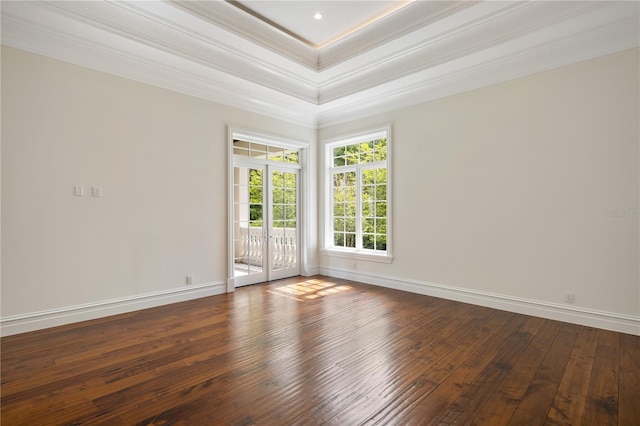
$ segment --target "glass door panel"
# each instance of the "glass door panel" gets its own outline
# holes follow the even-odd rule
[[[234,202],[233,233],[234,271],[235,285],[239,286],[283,278],[300,274],[299,255],[298,205],[299,193],[299,170],[271,165],[256,165],[248,163],[236,162],[234,168],[233,196]]]
[[[272,208],[270,232],[271,263],[270,280],[300,274],[300,269],[298,259],[298,185],[298,170],[287,170],[271,169],[270,174]]]
[[[254,166],[246,167],[237,164],[234,168],[234,273],[237,286],[266,280],[265,260],[267,255],[266,244],[265,195],[263,180],[265,173],[264,168]]]

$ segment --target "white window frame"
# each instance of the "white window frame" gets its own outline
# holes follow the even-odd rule
[[[336,138],[325,141],[323,159],[324,165],[323,169],[324,173],[324,197],[322,247],[320,251],[322,255],[359,259],[387,263],[391,263],[393,259],[392,250],[392,145],[392,138],[391,125],[388,126]],[[333,149],[337,147],[375,140],[382,138],[387,138],[387,157],[386,161],[387,177],[387,187],[386,191],[387,212],[386,251],[382,251],[359,248],[362,242],[358,242],[356,248],[335,247],[333,237],[333,173],[338,170],[350,171],[371,168],[379,168],[382,162],[378,162],[347,166],[333,167]],[[362,228],[362,209],[361,190],[357,194],[356,219],[358,228]],[[360,181],[360,176],[358,172],[356,180]],[[357,235],[362,236],[360,231]],[[359,190],[362,185],[358,185]]]

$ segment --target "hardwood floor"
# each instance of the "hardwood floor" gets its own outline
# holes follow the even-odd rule
[[[224,425],[349,425],[370,424],[393,425],[433,424],[522,425],[640,425],[640,337],[558,322],[319,276],[310,278],[299,277],[240,289],[231,293],[97,320],[2,338],[1,425],[90,424],[119,425]]]

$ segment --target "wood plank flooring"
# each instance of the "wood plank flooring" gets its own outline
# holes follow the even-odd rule
[[[68,425],[91,424],[114,425],[424,425],[640,425],[640,337],[554,321],[319,276],[309,278],[299,277],[239,289],[231,293],[1,339],[1,425]]]

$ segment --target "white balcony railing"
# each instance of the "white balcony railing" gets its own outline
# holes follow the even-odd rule
[[[236,247],[236,263],[243,263],[263,267],[264,265],[263,252],[263,245],[269,241],[273,244],[273,264],[276,269],[296,267],[297,255],[296,229],[273,228],[269,237],[265,235],[262,228],[248,228],[240,227],[240,240]]]

